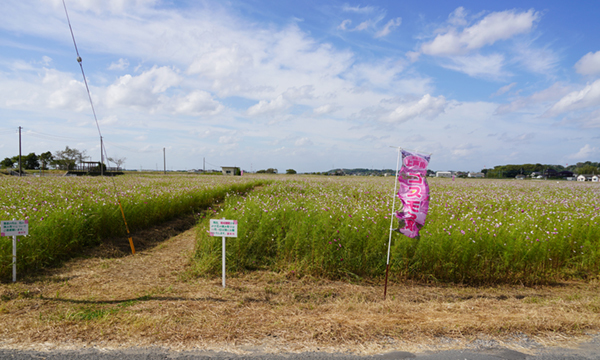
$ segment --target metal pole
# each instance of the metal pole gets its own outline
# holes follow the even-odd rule
[[[166,174],[166,150],[167,149],[163,148],[163,153],[164,169],[164,174]]]
[[[100,166],[101,172],[101,176],[103,176],[103,168],[104,164],[103,151],[103,140],[102,136],[100,136],[101,144],[101,162]]]
[[[224,236],[222,238],[222,285],[224,289],[226,286],[226,282],[225,278],[226,272],[226,240]],[[225,220],[225,217],[223,217],[222,220]]]
[[[394,180],[393,206],[392,207],[390,226],[389,235],[388,248],[386,266],[386,271],[384,291],[384,299],[386,298],[387,290],[387,284],[389,268],[390,255],[391,241],[393,226],[393,222],[395,214],[394,215],[395,206],[396,192],[398,179],[398,175],[400,158],[400,152],[401,148],[398,148],[396,172]]]
[[[13,278],[13,282],[16,282],[17,278],[16,271],[16,254],[17,240],[17,236],[15,235],[13,235],[13,257],[12,255],[13,260],[12,264],[13,266],[12,270]]]
[[[23,176],[22,175],[22,162],[21,145],[21,131],[22,127],[20,125],[19,128],[19,177]]]
[[[226,286],[225,273],[226,275],[226,242],[225,237],[222,237],[222,285],[224,289]]]

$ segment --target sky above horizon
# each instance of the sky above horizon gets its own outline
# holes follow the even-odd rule
[[[553,1],[294,1],[233,0],[225,1],[97,0],[65,0],[108,156],[125,159],[125,169],[163,169],[163,147],[168,170],[202,169],[204,158],[209,169],[236,165],[247,171],[271,168],[315,173],[335,168],[396,168],[396,146],[432,154],[430,169],[474,171],[506,164],[537,163],[566,165],[600,158],[600,3]],[[19,154],[17,127],[22,126],[22,154],[62,150],[66,146],[86,151],[93,161],[101,159],[99,135],[76,56],[62,1],[4,0],[0,14],[0,159]]]

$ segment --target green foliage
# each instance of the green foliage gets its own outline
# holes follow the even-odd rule
[[[4,179],[0,187],[0,193],[5,200],[0,206],[0,220],[29,219],[29,236],[19,237],[18,250],[18,272],[32,271],[54,264],[79,252],[85,247],[96,244],[106,238],[127,235],[111,179],[106,178],[73,177],[69,178],[40,178],[33,181],[22,181],[17,178]],[[245,192],[266,181],[228,177],[150,176],[123,176],[115,179],[118,196],[122,204],[129,227],[132,232],[172,219],[183,214],[192,214],[226,198],[228,194]],[[7,279],[11,273],[12,238],[0,237],[0,277]]]
[[[297,174],[296,170],[292,169],[287,169],[286,172],[286,174]]]
[[[600,265],[600,229],[598,214],[600,207],[600,187],[573,183],[484,181],[480,182],[460,180],[452,182],[433,178],[431,185],[431,199],[429,216],[419,239],[411,239],[394,232],[392,238],[391,276],[395,278],[479,284],[510,283],[538,284],[558,279],[597,277]],[[337,278],[353,275],[378,278],[384,274],[390,222],[392,180],[381,178],[362,180],[343,178],[332,179],[311,177],[309,181],[290,181],[275,184],[243,198],[229,198],[218,217],[238,220],[238,238],[227,239],[228,271],[247,271],[264,268],[272,270]],[[221,238],[211,238],[206,231],[207,223],[200,223],[198,230],[198,242],[194,258],[195,270],[198,275],[220,274]]]

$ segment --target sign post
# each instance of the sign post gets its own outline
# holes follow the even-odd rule
[[[12,263],[13,267],[12,271],[13,275],[13,282],[16,282],[16,256],[17,240],[17,236],[22,235],[28,235],[28,220],[14,220],[10,221],[0,221],[1,230],[0,235],[3,236],[13,236]]]
[[[237,220],[227,220],[225,218],[221,219],[210,219],[210,236],[222,236],[222,285],[224,289],[226,286],[225,276],[226,272],[226,246],[225,237],[237,237]]]

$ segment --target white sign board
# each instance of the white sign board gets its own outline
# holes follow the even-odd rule
[[[210,236],[221,237],[237,237],[237,224],[238,224],[237,220],[214,219],[210,219]]]
[[[14,220],[10,221],[1,221],[1,236],[17,236],[28,235],[28,220]]]

